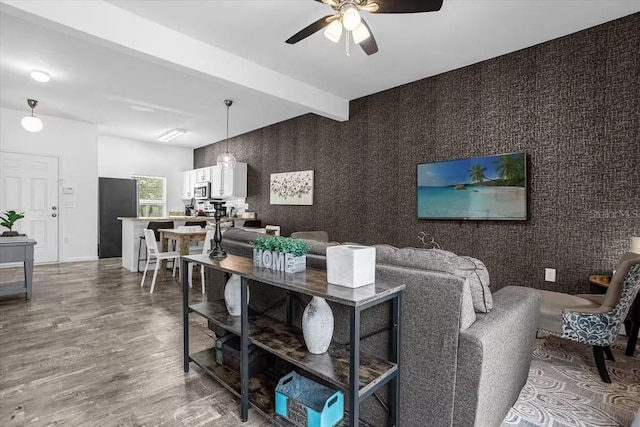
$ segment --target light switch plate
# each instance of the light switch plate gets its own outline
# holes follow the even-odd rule
[[[556,282],[556,269],[546,268],[545,269],[545,281],[550,282]]]

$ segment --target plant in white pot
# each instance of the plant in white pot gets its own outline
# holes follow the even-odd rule
[[[306,254],[310,249],[308,245],[305,241],[288,237],[273,236],[275,237],[260,237],[254,242],[253,257],[255,266],[260,267],[269,268],[278,271],[283,271],[287,273],[297,273],[306,269]]]
[[[18,213],[13,210],[8,210],[4,212],[4,215],[0,215],[1,220],[0,225],[9,229],[9,231],[2,232],[2,236],[7,237],[19,236],[20,234],[16,231],[11,230],[16,222],[24,217],[24,213]]]

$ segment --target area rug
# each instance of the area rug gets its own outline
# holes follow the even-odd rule
[[[626,337],[619,337],[612,349],[616,361],[606,361],[612,384],[602,382],[594,363],[592,347],[549,335],[539,334],[534,352],[528,380],[517,401],[504,421],[503,426],[550,426],[554,427],[575,426],[585,427],[606,426],[631,426],[640,408],[640,349],[636,349],[634,357],[625,356]]]

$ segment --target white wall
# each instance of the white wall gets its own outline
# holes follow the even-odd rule
[[[20,122],[27,112],[4,108],[0,108],[0,151],[59,157],[59,191],[62,186],[75,186],[74,202],[76,207],[66,207],[63,201],[71,197],[59,195],[59,248],[59,260],[64,262],[97,259],[98,175],[97,126],[92,124],[46,116],[36,115],[41,118],[44,124],[43,130],[37,133],[30,133],[22,128]]]
[[[181,199],[182,185],[182,172],[193,169],[193,149],[187,148],[163,145],[109,136],[98,135],[98,177],[129,178],[133,174],[166,177],[167,189],[167,216],[170,211],[184,211],[185,202]]]

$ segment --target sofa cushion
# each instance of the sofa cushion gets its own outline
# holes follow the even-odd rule
[[[487,313],[493,305],[489,284],[489,276],[485,265],[477,259],[459,256],[452,252],[438,249],[427,249],[410,247],[399,249],[389,245],[376,245],[376,261],[380,263],[420,269],[444,272],[468,279],[473,303],[473,307],[476,312]]]
[[[256,240],[261,237],[270,237],[265,234],[245,230],[238,228],[229,228],[223,235],[223,242],[225,239],[247,244],[253,245]],[[305,240],[309,247],[309,254],[326,256],[326,247],[340,245],[336,242],[324,242],[312,240]]]

